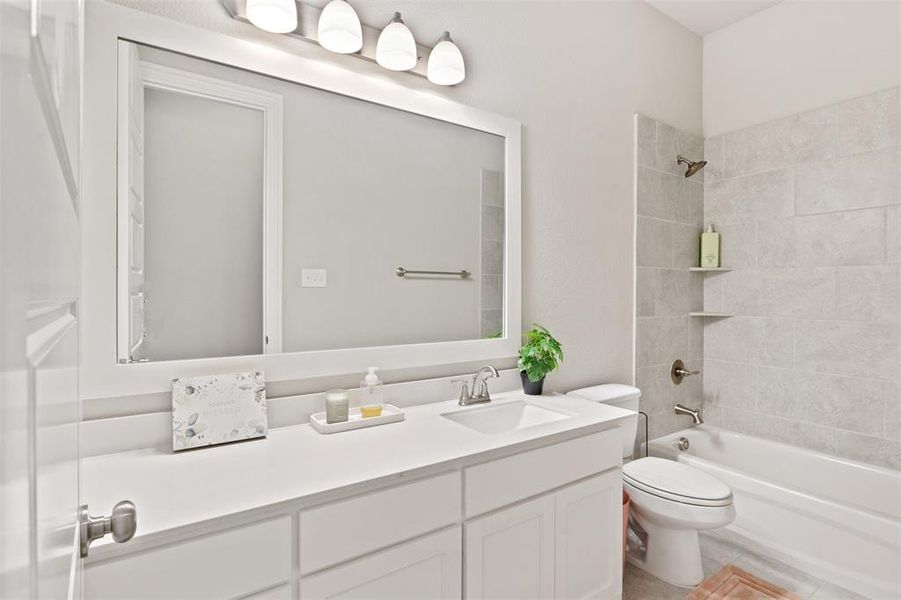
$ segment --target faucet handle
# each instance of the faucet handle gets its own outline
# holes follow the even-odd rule
[[[671,378],[674,384],[679,385],[685,377],[691,376],[699,374],[698,370],[687,369],[682,360],[678,359],[673,362],[671,369]]]
[[[450,382],[451,384],[458,383],[462,384],[459,397],[459,402],[462,406],[470,397],[469,388],[469,382],[465,379],[461,379],[452,379]]]

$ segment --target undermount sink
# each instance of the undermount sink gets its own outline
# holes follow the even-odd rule
[[[526,428],[569,418],[569,415],[537,406],[528,402],[519,400],[506,403],[475,408],[469,408],[443,414],[440,416],[476,431],[486,434],[497,434]]]

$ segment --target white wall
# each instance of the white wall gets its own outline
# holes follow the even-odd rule
[[[146,339],[143,354],[153,361],[262,354],[263,216],[263,120],[261,111],[177,92],[149,89],[145,93],[145,300]]]
[[[633,113],[640,112],[696,134],[701,132],[701,39],[642,2],[493,2],[378,0],[355,3],[363,21],[375,25],[387,22],[394,10],[400,10],[420,41],[430,43],[448,28],[467,57],[468,80],[454,89],[438,89],[411,75],[392,74],[357,59],[335,55],[306,43],[270,35],[228,18],[218,0],[163,3],[150,0],[120,0],[123,4],[210,29],[286,47],[293,51],[392,79],[517,119],[523,122],[523,276],[524,326],[536,321],[548,327],[564,344],[567,358],[561,371],[549,377],[548,388],[562,390],[602,381],[631,381],[633,377],[633,230],[634,226],[633,169]],[[473,365],[457,365],[406,373],[384,373],[386,381],[460,371]],[[324,382],[312,380],[274,387],[273,393],[320,389]],[[355,385],[360,374],[352,374],[343,384]]]
[[[789,0],[706,36],[703,45],[703,125],[705,138],[898,86],[901,69],[901,42],[899,38],[901,3],[890,1],[797,1]]]

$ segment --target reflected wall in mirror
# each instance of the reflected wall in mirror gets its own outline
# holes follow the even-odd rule
[[[119,41],[118,361],[155,361],[354,348],[503,337],[505,139],[497,135],[263,75],[151,47]],[[470,278],[451,275],[396,275],[396,269],[469,272]]]

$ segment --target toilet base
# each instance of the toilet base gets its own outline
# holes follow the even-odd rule
[[[690,588],[697,586],[704,580],[701,558],[698,530],[674,529],[661,526],[644,519],[633,510],[633,515],[647,534],[646,549],[643,559],[633,553],[627,554],[627,561],[646,571],[655,577],[673,585]]]

